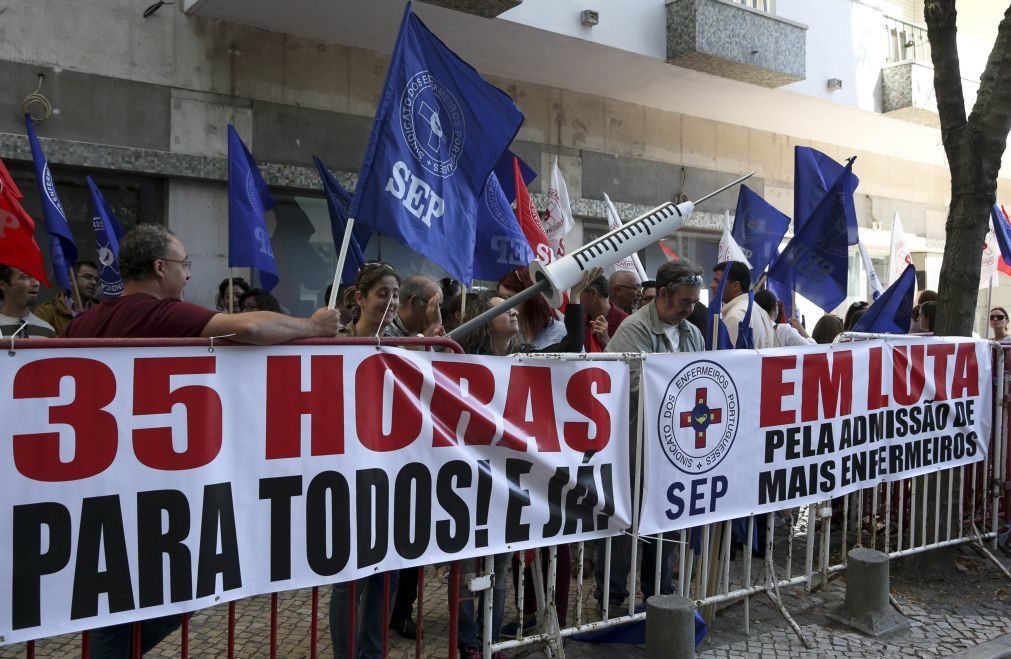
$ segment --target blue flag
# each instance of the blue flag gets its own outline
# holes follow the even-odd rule
[[[898,334],[905,334],[909,332],[916,281],[915,265],[910,264],[895,282],[886,289],[870,306],[853,327],[853,331],[858,332]]]
[[[73,290],[68,273],[78,258],[78,252],[66,217],[55,187],[48,163],[41,149],[30,115],[25,114],[26,127],[36,173],[36,179],[45,225],[50,237],[50,252],[55,280],[63,290]]]
[[[706,336],[704,337],[706,350],[723,350],[735,348],[730,339],[728,330],[721,316],[722,302],[727,279],[725,270],[717,287],[716,295],[710,302],[708,310],[708,319]],[[716,340],[716,347],[713,346],[714,333]]]
[[[342,245],[351,203],[351,196],[317,156],[313,156],[326,196],[332,235],[335,247],[339,251]],[[364,249],[373,234],[368,227],[356,222],[352,230],[341,277],[342,283],[349,284],[354,282],[361,267],[365,262]]]
[[[842,175],[844,167],[825,154],[813,148],[796,146],[795,151],[794,209],[794,229],[795,235],[812,215],[834,182]],[[855,245],[858,241],[858,227],[855,210],[852,203],[852,196],[859,183],[859,179],[854,175],[850,176],[849,204],[846,213],[848,244]]]
[[[274,207],[274,202],[252,156],[230,123],[228,129],[228,190],[229,246],[228,267],[249,267],[258,271],[261,287],[268,292],[278,283],[277,269],[264,217],[265,212]]]
[[[526,266],[535,259],[534,255],[514,213],[494,170],[489,176],[478,209],[473,274],[475,279],[496,281],[507,272]]]
[[[1002,209],[999,204],[995,203],[992,208],[991,215],[992,223],[1002,258],[1007,266],[1011,266],[1011,229]]]
[[[119,239],[123,233],[120,224],[107,201],[91,178],[87,175],[86,180],[90,190],[92,214],[92,226],[95,233],[103,292],[104,297],[118,297],[122,294],[124,285],[120,272],[118,259]]]
[[[358,222],[389,235],[443,267],[451,276],[467,284],[472,277],[478,203],[488,175],[514,138],[524,118],[509,96],[482,79],[479,74],[438,40],[412,12],[407,4],[353,199],[351,215]]]
[[[845,300],[847,291],[848,259],[848,212],[853,206],[852,160],[850,161],[824,197],[810,218],[802,225],[769,270],[769,278],[798,292],[829,313]]]
[[[515,203],[516,195],[514,168],[513,158],[518,161],[522,178],[527,187],[537,177],[537,173],[525,162],[509,150],[506,150],[499,159],[494,168],[494,172],[497,177],[506,199],[510,204]]]
[[[751,280],[757,281],[778,251],[779,245],[789,228],[790,218],[775,208],[746,186],[741,184],[733,228],[732,236],[744,252],[751,264]]]

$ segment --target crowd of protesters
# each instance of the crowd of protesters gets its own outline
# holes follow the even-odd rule
[[[0,329],[5,337],[171,337],[232,335],[233,340],[261,345],[314,336],[381,337],[438,337],[533,285],[527,268],[503,276],[494,288],[464,292],[456,281],[398,272],[393,265],[380,261],[365,263],[352,286],[341,286],[336,295],[336,308],[323,307],[309,318],[292,318],[271,294],[238,277],[223,280],[217,290],[216,311],[180,301],[191,268],[184,245],[168,230],[154,225],[142,225],[123,238],[119,261],[125,285],[122,296],[102,300],[98,265],[85,260],[74,265],[75,290],[59,292],[52,300],[35,307],[40,282],[20,270],[0,263]],[[703,271],[682,261],[663,264],[652,279],[641,283],[633,272],[617,271],[606,277],[599,268],[589,272],[569,291],[565,308],[557,311],[539,294],[508,310],[461,339],[462,350],[473,355],[506,356],[517,353],[692,352],[705,350],[706,308],[700,301],[704,283]],[[809,333],[799,318],[786,316],[783,303],[770,290],[759,290],[750,298],[752,283],[748,268],[739,262],[715,264],[709,284],[710,305],[718,303],[733,343],[740,327],[750,325],[756,349],[830,343],[853,328],[869,304],[857,301],[847,309],[844,318],[829,314],[820,318]],[[385,627],[409,639],[417,634],[413,611],[418,589],[417,568],[333,585],[329,615],[335,657],[346,657],[354,636],[355,657],[382,657]],[[492,590],[492,640],[536,621],[533,581],[547,579],[548,550],[542,550],[541,574],[532,573],[529,558],[502,553],[488,559],[496,576]],[[606,574],[602,541],[596,559],[596,597],[601,608],[623,604],[627,598],[631,536],[612,539],[609,587],[605,587]],[[467,585],[468,577],[483,570],[486,559],[460,561],[459,647],[464,657],[479,657],[485,603],[477,607]],[[640,586],[644,593],[673,593],[673,542],[645,545]],[[91,637],[91,657],[127,656],[132,641],[128,625],[96,630]],[[557,547],[556,609],[560,625],[566,626],[572,556],[567,545]],[[931,332],[936,316],[936,293],[923,290],[916,301],[910,333]],[[144,653],[179,625],[179,616],[144,621],[141,640]],[[524,604],[519,620],[507,626],[504,619],[509,582],[518,590],[519,572],[526,570]],[[998,341],[1010,341],[1007,310],[994,306],[989,315],[991,335]],[[633,429],[640,374],[632,367],[630,416]],[[723,299],[714,300],[722,282]]]

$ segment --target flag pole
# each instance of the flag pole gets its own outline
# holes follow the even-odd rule
[[[469,287],[462,287],[463,289],[462,294],[460,316],[460,322],[463,323],[465,318],[466,307],[467,299],[469,291]]]
[[[80,293],[76,281],[76,277],[72,268],[68,269],[69,279],[71,285],[72,295],[74,303],[76,303],[78,311],[83,313],[84,309]]]
[[[983,334],[985,339],[990,339],[990,332],[989,315],[991,308],[991,301],[993,281],[996,276],[997,272],[996,266],[992,272],[988,282],[987,291],[987,297],[986,310],[984,316],[984,323],[983,323],[985,330]]]
[[[233,268],[229,266],[228,271],[228,287],[226,292],[228,296],[228,314],[234,314],[233,303],[233,296],[232,292],[233,288]]]
[[[336,298],[345,261],[355,220],[353,217],[349,217],[346,223],[345,230],[340,249],[336,268],[333,279],[330,297],[328,301],[328,308],[334,309],[336,305]]]

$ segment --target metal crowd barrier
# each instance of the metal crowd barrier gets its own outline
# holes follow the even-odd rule
[[[827,586],[833,575],[845,570],[848,550],[866,546],[899,557],[970,543],[990,557],[1009,579],[1011,575],[984,545],[995,548],[1008,515],[1005,496],[1011,454],[1008,450],[1008,394],[1011,375],[1005,367],[1008,348],[994,343],[994,420],[986,460],[968,467],[957,467],[857,491],[834,500],[747,518],[742,546],[734,547],[732,521],[715,523],[663,537],[638,535],[639,495],[633,498],[633,522],[627,602],[614,612],[609,602],[612,538],[596,542],[603,557],[582,542],[575,544],[574,592],[568,603],[575,613],[571,624],[561,625],[558,616],[558,547],[536,550],[530,568],[535,601],[534,625],[528,634],[524,615],[526,582],[525,560],[519,560],[516,610],[519,618],[516,633],[493,643],[492,596],[483,598],[482,652],[489,659],[494,652],[541,644],[551,657],[564,657],[563,639],[645,620],[646,613],[636,605],[660,590],[661,544],[674,542],[674,592],[692,598],[708,623],[712,622],[717,606],[743,602],[745,634],[750,632],[751,597],[767,596],[806,646],[813,647],[782,602],[779,589],[802,585],[809,591]],[[448,649],[440,656],[457,657],[459,595],[461,579],[474,594],[493,589],[495,578],[493,556],[484,559],[483,575],[461,575],[459,562],[450,569]],[[657,544],[654,593],[638,593],[640,542]],[[433,656],[424,636],[425,602],[425,568],[419,568],[415,657]],[[526,355],[516,359],[621,360],[641,369],[642,354]],[[641,492],[643,468],[643,402],[640,398],[635,443],[634,492]],[[604,578],[601,609],[591,607],[593,578],[587,578],[585,566],[588,561],[604,560]],[[310,612],[310,658],[318,655],[319,588],[312,588]],[[267,650],[272,658],[278,655],[278,593],[270,595],[270,638]],[[236,651],[236,601],[227,605],[227,658],[232,659]],[[179,656],[189,657],[189,617],[183,615]],[[81,657],[89,658],[88,632],[81,634]],[[847,334],[842,341],[896,337]],[[388,619],[383,625],[383,655],[388,654]],[[35,642],[27,642],[22,656],[35,657]],[[391,595],[388,574],[383,599],[387,612]],[[347,655],[354,656],[355,635],[351,632]],[[354,607],[347,626],[353,633],[356,615]],[[757,547],[756,538],[764,528],[764,543]],[[693,535],[701,547],[698,553],[691,547]],[[139,638],[140,624],[134,624],[134,636]],[[139,645],[135,643],[133,657],[140,657]]]

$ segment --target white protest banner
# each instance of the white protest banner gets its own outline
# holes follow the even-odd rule
[[[647,356],[644,367],[646,468],[640,532],[647,534],[674,530],[822,501],[873,485],[984,460],[991,427],[992,409],[990,345],[983,341],[934,338],[911,338],[756,351],[726,351]]]
[[[0,469],[0,584],[0,644],[190,611],[241,597],[349,580],[379,571],[610,536],[630,526],[628,455],[628,373],[625,364],[477,357],[386,348],[313,344],[266,347],[147,346],[59,348],[64,342],[39,342],[2,361],[0,411],[7,450]]]

